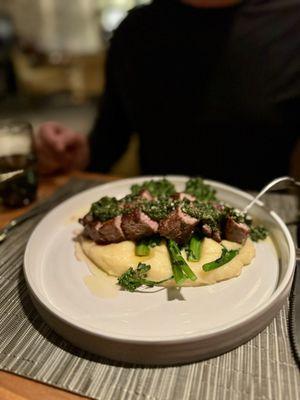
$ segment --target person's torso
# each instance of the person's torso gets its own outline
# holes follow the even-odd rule
[[[251,1],[241,6],[219,10],[207,10],[195,9],[165,0],[156,2],[151,6],[135,10],[118,32],[120,46],[123,42],[124,49],[120,51],[117,77],[124,105],[133,127],[141,136],[141,163],[144,173],[169,173],[196,174],[250,188],[265,183],[270,177],[287,173],[288,159],[297,128],[295,122],[288,121],[282,107],[300,97],[300,31],[300,2],[286,0],[286,6],[282,7],[283,1],[264,2]]]

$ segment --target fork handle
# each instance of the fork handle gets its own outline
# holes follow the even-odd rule
[[[262,197],[267,191],[274,190],[278,190],[285,189],[291,184],[295,186],[299,186],[300,188],[300,182],[296,181],[294,178],[287,176],[283,176],[285,177],[280,177],[273,180],[266,185],[250,203],[244,208],[243,213],[247,213],[252,206],[256,203],[258,199]]]
[[[0,245],[6,238],[8,233],[16,226],[21,224],[27,220],[39,214],[43,211],[43,208],[36,208],[23,215],[12,220],[2,229],[0,231]]]

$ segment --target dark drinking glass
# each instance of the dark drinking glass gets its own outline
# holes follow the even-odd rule
[[[21,170],[24,172],[7,181],[0,182],[0,202],[7,207],[19,207],[27,205],[36,198],[37,188],[38,182],[37,163],[36,155],[34,150],[33,129],[30,123],[21,121],[0,121],[0,174]]]

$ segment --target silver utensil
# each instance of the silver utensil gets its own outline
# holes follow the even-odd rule
[[[0,185],[3,181],[4,182],[16,177],[16,176],[20,175],[25,171],[22,169],[14,171],[11,172],[3,173],[0,174]]]
[[[296,248],[296,265],[295,274],[290,296],[289,307],[288,325],[288,329],[292,351],[295,360],[300,370],[300,248]],[[300,223],[298,223],[297,230],[297,245],[300,246]]]
[[[296,265],[298,276],[296,280],[295,293],[295,335],[297,350],[299,360],[300,358],[300,249],[298,248],[296,252]]]
[[[35,209],[10,221],[4,228],[0,230],[0,245],[6,239],[8,234],[15,226],[19,225],[29,219],[41,213],[48,208],[44,207],[42,208],[40,207]]]
[[[10,221],[4,228],[0,229],[0,244],[5,241],[10,231],[14,229],[15,227],[32,218],[49,210],[51,206],[51,201],[45,201],[35,207],[27,212],[27,213],[20,216]],[[65,194],[63,191],[58,197],[57,195],[56,201],[63,200],[65,199]]]
[[[273,190],[279,190],[286,189],[290,187],[297,186],[300,188],[300,182],[295,180],[294,178],[287,176],[283,176],[285,177],[280,177],[273,180],[265,186],[249,204],[245,207],[243,211],[244,213],[248,212],[251,207],[267,192]]]
[[[83,180],[75,178],[72,178],[66,185],[59,189],[58,189],[56,193],[47,200],[45,200],[39,203],[33,208],[25,214],[18,217],[10,221],[4,228],[0,229],[0,244],[5,241],[10,232],[16,227],[30,219],[47,212],[55,206],[69,197],[75,194],[77,194],[81,191],[94,186],[99,185],[99,181]]]

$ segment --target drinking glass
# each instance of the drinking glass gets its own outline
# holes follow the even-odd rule
[[[23,170],[23,172],[8,180],[0,183],[0,203],[7,207],[19,207],[27,205],[36,198],[38,182],[37,160],[34,148],[33,129],[30,123],[25,121],[8,120],[0,121],[0,174],[19,170]]]

